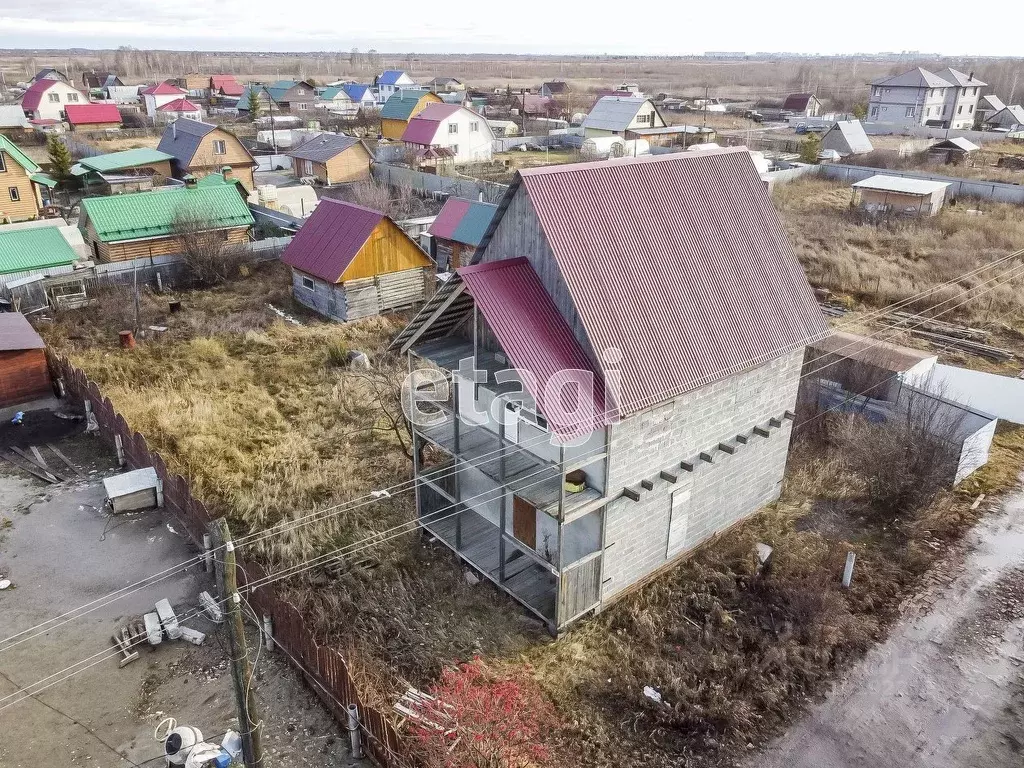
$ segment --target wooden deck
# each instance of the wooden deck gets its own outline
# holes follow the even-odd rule
[[[466,511],[461,514],[461,549],[456,550],[461,557],[549,623],[555,622],[555,607],[557,588],[557,578],[549,569],[527,554],[507,536],[505,547],[505,580],[500,579],[498,528],[473,511]],[[448,517],[424,526],[454,550],[456,539],[456,517]]]

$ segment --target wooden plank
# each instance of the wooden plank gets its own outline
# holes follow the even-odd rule
[[[6,461],[17,468],[34,476],[48,483],[54,483],[58,482],[54,477],[45,475],[41,472],[33,468],[29,468],[14,460],[11,455],[4,453],[0,453],[0,458]]]
[[[38,463],[32,455],[20,448],[12,445],[9,450],[26,460],[32,465],[40,470],[49,477],[52,478],[51,482],[57,482],[67,479],[52,471],[44,465]]]
[[[45,469],[49,471],[49,467],[37,446],[32,445],[30,448],[31,454],[35,457],[36,463]]]
[[[80,469],[61,451],[52,443],[46,443],[47,447],[65,464],[80,477],[84,478],[88,476]]]

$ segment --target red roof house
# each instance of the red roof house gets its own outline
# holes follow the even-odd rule
[[[179,95],[183,96],[188,93],[180,88],[168,82],[165,81],[160,83],[150,86],[140,91],[140,95]]]
[[[233,75],[214,75],[210,77],[211,83],[211,92],[216,95],[235,97],[239,97],[242,95],[244,88]]]
[[[418,302],[423,298],[433,264],[423,251],[389,218],[378,211],[330,198],[323,198],[282,254],[281,260],[293,269],[293,292],[297,301],[332,319],[347,321]]]
[[[35,119],[62,119],[65,107],[70,104],[88,104],[88,97],[62,80],[44,79],[36,80],[26,91],[21,98],[21,106],[24,112]]]
[[[73,130],[116,128],[121,127],[122,119],[116,104],[107,104],[93,103],[77,105],[70,104],[65,107],[67,121]]]
[[[455,162],[489,161],[492,155],[494,134],[490,127],[481,115],[461,105],[442,103],[430,103],[420,112],[410,119],[401,137],[402,141],[420,148],[439,147],[450,149]]]
[[[198,121],[202,120],[202,109],[186,98],[179,98],[162,105],[157,108],[157,113],[162,120],[172,120],[182,117]]]

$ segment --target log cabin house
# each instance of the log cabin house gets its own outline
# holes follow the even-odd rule
[[[370,167],[373,156],[361,140],[354,137],[326,133],[315,136],[287,153],[292,159],[293,172],[296,178],[315,178],[319,183],[328,186],[365,180],[370,177]]]
[[[250,153],[235,135],[224,129],[212,124],[181,118],[169,124],[165,129],[157,148],[174,157],[173,165],[175,177],[182,178],[188,174],[200,179],[212,173],[220,173],[224,166],[230,166],[234,175],[250,193],[255,187],[253,172],[257,164]]]
[[[56,181],[42,172],[40,167],[34,162],[16,145],[4,136],[0,136],[0,224],[39,218],[41,209],[50,204],[50,189],[56,185]]]

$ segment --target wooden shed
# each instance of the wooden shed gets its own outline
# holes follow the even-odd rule
[[[326,133],[314,137],[289,151],[288,155],[293,159],[293,170],[296,178],[312,177],[327,186],[364,180],[370,178],[370,167],[373,156],[360,139],[353,137]]]
[[[0,313],[0,408],[52,395],[52,386],[45,351],[45,343],[21,313]]]
[[[916,178],[898,177],[879,174],[852,184],[854,207],[876,216],[888,215],[910,217],[927,217],[936,215],[944,204],[948,183]]]
[[[403,230],[384,214],[364,207],[324,197],[282,255],[281,260],[292,267],[293,295],[298,302],[333,320],[347,321],[408,307],[423,301],[432,290],[435,270],[430,259]]]

